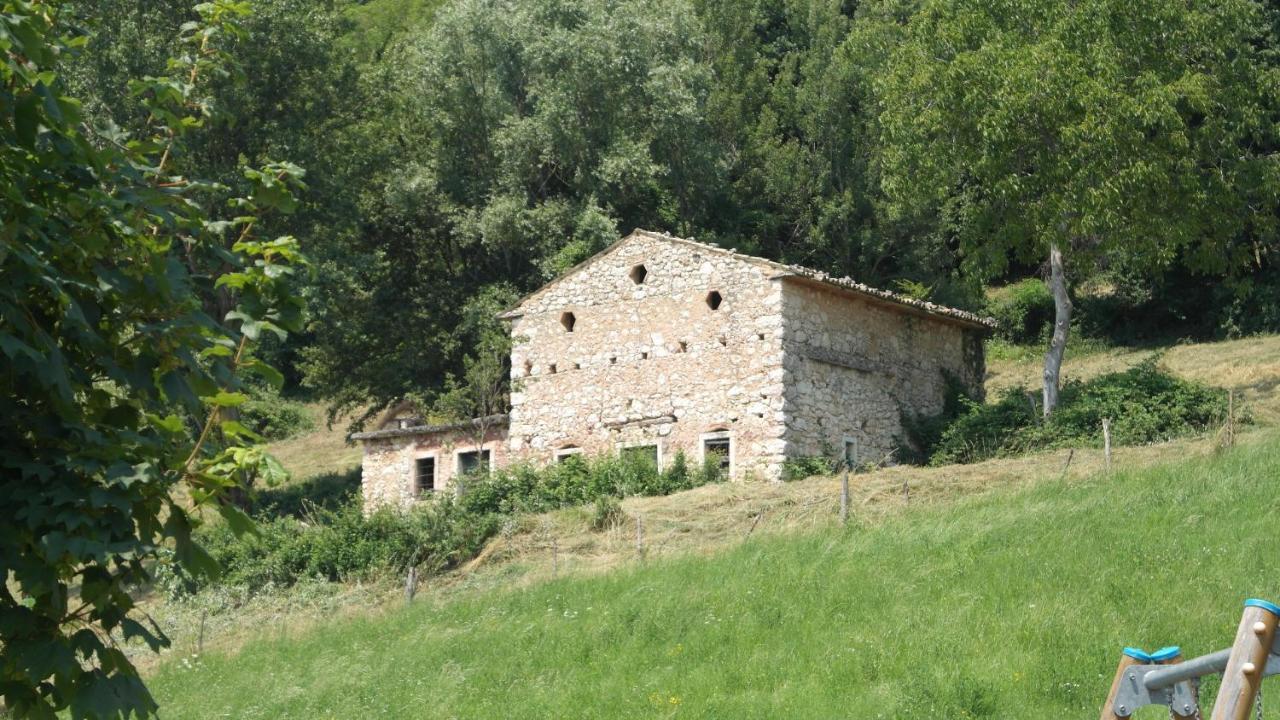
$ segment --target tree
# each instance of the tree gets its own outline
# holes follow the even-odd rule
[[[1047,260],[1056,309],[1054,329],[1044,364],[1044,413],[1053,412],[1071,323],[1070,282],[1106,262],[1161,269],[1182,255],[1198,269],[1217,272],[1244,264],[1255,239],[1274,237],[1280,169],[1274,157],[1280,80],[1269,49],[1276,47],[1267,7],[1251,0],[1161,0],[1137,4],[1120,0],[1045,0],[1041,2],[987,2],[983,0],[925,0],[916,11],[901,14],[901,24],[882,24],[897,43],[876,84],[882,109],[884,188],[899,215],[935,208],[959,244],[967,271],[984,278],[999,274],[1013,261]]]
[[[258,438],[224,413],[245,400],[241,379],[249,373],[279,384],[280,374],[252,355],[255,340],[300,327],[302,304],[287,282],[303,260],[294,237],[261,238],[261,217],[291,208],[302,170],[283,162],[243,168],[227,219],[211,216],[206,202],[224,189],[176,170],[192,135],[216,120],[207,91],[211,81],[234,71],[231,48],[242,38],[246,4],[221,0],[198,5],[199,19],[182,26],[180,54],[168,64],[172,74],[136,79],[130,88],[149,120],[132,136],[109,124],[92,125],[62,81],[62,61],[85,45],[85,37],[70,34],[66,5],[25,0],[1,0],[0,10],[0,287],[0,504],[0,648],[0,698],[18,717],[53,717],[62,710],[77,718],[151,716],[158,709],[117,641],[143,641],[156,650],[168,643],[162,630],[136,610],[130,589],[149,580],[152,566],[170,554],[194,574],[216,572],[215,563],[190,537],[204,507],[216,508],[238,532],[252,527],[246,517],[223,499],[247,477],[280,474],[279,466],[253,444]],[[205,299],[224,289],[234,301],[226,317],[210,317]]]

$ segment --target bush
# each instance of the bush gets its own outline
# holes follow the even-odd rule
[[[475,555],[500,524],[496,516],[471,514],[451,497],[443,495],[408,511],[381,510],[365,517],[357,498],[331,510],[313,507],[304,519],[288,516],[258,521],[258,533],[235,537],[224,523],[206,527],[199,532],[201,543],[223,568],[220,584],[247,587],[252,593],[270,587],[287,587],[307,577],[326,580],[370,579],[382,573],[399,574],[412,565],[425,568],[428,573],[439,572]]]
[[[945,428],[929,457],[931,464],[964,463],[1033,450],[1081,444],[1101,444],[1101,419],[1110,418],[1113,443],[1120,445],[1144,444],[1209,430],[1225,418],[1228,400],[1224,391],[1175,377],[1159,368],[1154,357],[1129,370],[1102,376],[1086,382],[1072,381],[1063,386],[1058,409],[1044,422],[1033,410],[1024,388],[1009,389],[996,403],[984,405],[963,398],[968,409]],[[1240,422],[1250,422],[1247,413]]]
[[[787,482],[806,479],[813,476],[830,475],[837,470],[837,462],[825,455],[813,455],[786,459],[783,465],[783,480]]]
[[[611,496],[603,496],[596,499],[591,518],[591,527],[598,532],[620,524],[625,517],[619,500]]]
[[[908,415],[903,413],[900,420],[904,435],[895,439],[896,456],[903,462],[910,464],[925,464],[940,442],[945,430],[977,404],[966,385],[952,373],[943,370],[944,388],[944,398],[942,411],[935,415]]]
[[[543,512],[560,508],[588,504],[605,497],[647,496],[664,495],[724,480],[722,473],[713,458],[702,467],[691,470],[685,454],[677,453],[666,470],[659,471],[651,461],[632,456],[614,455],[591,458],[573,455],[554,465],[543,467],[522,464],[508,467],[486,475],[471,478],[465,483],[461,503],[470,513],[490,513]]]
[[[304,405],[284,398],[270,390],[255,389],[251,398],[240,406],[241,422],[247,427],[269,441],[284,440],[315,428],[315,421]]]
[[[1008,286],[1000,296],[988,304],[987,311],[998,323],[997,336],[1013,343],[1023,344],[1036,343],[1046,339],[1055,314],[1053,297],[1044,282],[1038,279],[1030,278]]]

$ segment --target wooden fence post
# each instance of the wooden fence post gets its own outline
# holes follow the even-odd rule
[[[842,526],[847,524],[849,501],[849,470],[846,466],[842,479],[841,486],[840,507],[839,518]]]
[[[406,604],[411,604],[415,597],[418,579],[416,566],[411,566],[408,571],[406,579],[405,592],[405,598]]]
[[[558,542],[554,536],[551,541],[553,578],[558,576]]]
[[[1065,480],[1070,465],[1074,455],[1074,448],[1071,448],[1065,461],[1062,468],[1059,479],[1060,481]]]
[[[1102,426],[1104,438],[1104,446],[1105,468],[1109,473],[1111,469],[1111,448],[1110,421],[1107,417],[1102,420]]]
[[[643,529],[643,521],[642,517],[637,515],[636,520],[636,549],[637,555],[642,561],[644,558]]]
[[[1229,402],[1227,422],[1226,446],[1231,448],[1234,444],[1235,434],[1234,403],[1234,390],[1230,388],[1228,398]]]

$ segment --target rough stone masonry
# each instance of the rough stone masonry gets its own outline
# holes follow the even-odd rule
[[[364,443],[363,488],[367,509],[386,503],[406,505],[424,493],[452,488],[459,473],[477,466],[498,467],[514,462],[550,463],[574,453],[641,452],[663,466],[680,451],[696,463],[714,452],[735,480],[779,480],[785,459],[821,455],[857,464],[890,462],[903,415],[929,415],[942,410],[947,374],[980,395],[984,373],[983,340],[993,326],[992,320],[815,272],[663,234],[638,230],[527,297],[500,317],[510,322],[512,338],[510,413],[453,425],[426,426],[412,418],[390,416],[379,430],[352,436]]]

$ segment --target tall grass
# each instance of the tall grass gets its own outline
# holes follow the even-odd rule
[[[298,637],[261,638],[238,654],[165,665],[152,684],[168,717],[307,718],[330,717],[507,718],[799,717],[804,718],[1014,718],[1085,717],[1098,711],[1122,646],[1180,644],[1193,655],[1229,645],[1244,597],[1280,598],[1280,534],[1275,532],[1280,444],[1272,438],[1216,456],[1066,484],[1047,482],[1019,491],[992,492],[945,507],[921,507],[873,526],[829,527],[800,537],[757,537],[723,555],[663,561],[593,578],[574,578],[435,606],[427,601],[382,616],[332,622]],[[1150,708],[1135,718],[1165,717]]]

